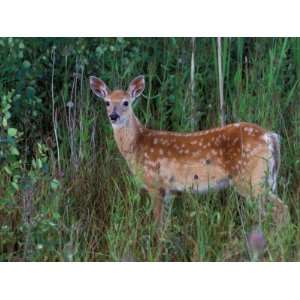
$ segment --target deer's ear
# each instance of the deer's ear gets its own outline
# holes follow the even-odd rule
[[[132,100],[133,100],[139,96],[141,95],[144,90],[145,86],[145,80],[143,75],[140,75],[131,81],[130,86],[129,84],[128,92]]]
[[[100,79],[96,77],[92,76],[91,75],[89,79],[90,85],[90,86],[94,94],[99,97],[104,98],[108,95],[109,91],[109,90],[106,84]]]

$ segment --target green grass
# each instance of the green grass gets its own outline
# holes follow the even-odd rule
[[[9,70],[1,73],[2,96],[14,89],[26,98],[25,91],[28,84],[36,88],[36,97],[42,100],[41,105],[36,103],[37,117],[32,117],[32,128],[24,123],[25,108],[13,107],[11,125],[24,133],[18,143],[22,161],[20,180],[29,177],[28,186],[23,185],[10,197],[4,199],[5,184],[0,192],[0,260],[5,261],[250,261],[254,258],[247,246],[247,236],[258,224],[258,202],[239,197],[233,189],[206,195],[192,195],[187,193],[175,198],[160,241],[157,237],[150,197],[145,193],[140,191],[141,183],[130,174],[127,166],[117,149],[103,103],[93,97],[88,85],[88,75],[97,75],[107,82],[112,89],[117,86],[125,88],[132,78],[142,73],[146,75],[146,90],[135,106],[136,113],[146,127],[179,131],[192,131],[191,114],[195,115],[198,130],[219,126],[220,122],[218,95],[216,38],[197,38],[196,43],[195,68],[195,111],[189,106],[190,98],[189,87],[191,44],[188,38],[151,38],[141,39],[23,39],[26,51],[23,55],[36,67],[13,81],[9,67],[20,62],[12,52],[2,64]],[[271,39],[225,38],[223,42],[223,63],[226,122],[244,121],[253,122],[279,133],[282,138],[281,146],[282,160],[277,193],[289,207],[291,220],[284,228],[275,229],[268,206],[268,215],[261,226],[267,243],[265,252],[258,258],[263,261],[300,261],[300,255],[300,87],[300,40],[295,38]],[[57,154],[51,116],[51,74],[52,64],[51,53],[53,44],[57,46],[54,79],[54,97],[57,120],[61,170],[58,169]],[[41,159],[43,168],[32,168],[31,159]],[[7,184],[12,178],[0,171],[0,180]],[[37,151],[37,142],[47,146],[42,152]],[[21,80],[25,81],[25,88],[19,87]],[[66,106],[70,100],[73,104],[72,109]]]

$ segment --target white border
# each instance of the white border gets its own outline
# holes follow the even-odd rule
[[[70,1],[64,0],[25,0],[10,0],[1,2],[0,32],[1,36],[71,36],[75,37],[86,36],[296,36],[300,36],[299,15],[299,1],[287,0],[283,1],[275,0],[270,1],[256,0],[247,1],[243,0],[180,0],[143,0],[76,0]]]
[[[148,1],[134,0],[86,0],[82,1],[44,0],[10,0],[1,2],[0,21],[0,36],[183,36],[300,36],[299,1],[255,0],[250,1],[236,0],[209,0],[205,1],[197,0],[178,1],[174,0],[154,0]],[[298,290],[300,263],[266,263],[262,264],[234,263],[218,263],[214,264],[200,263],[161,263],[157,264],[137,263],[112,264],[108,263],[88,263],[72,264],[50,263],[45,264],[33,263],[1,263],[0,268],[1,298],[6,299],[149,299],[260,299],[294,299],[299,294]]]
[[[157,299],[240,299],[246,300],[261,299],[296,299],[299,294],[299,277],[300,263],[295,263],[1,263],[0,267],[1,299],[52,299],[136,299],[150,300]]]

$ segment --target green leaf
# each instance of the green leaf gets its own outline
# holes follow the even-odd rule
[[[11,181],[11,184],[16,191],[20,190],[19,189],[19,187],[17,183],[13,181],[12,183]]]
[[[29,61],[25,60],[23,63],[23,68],[25,69],[29,69],[31,67],[31,63]]]
[[[53,179],[50,184],[52,190],[57,190],[59,188],[60,184],[60,183],[57,179]]]
[[[36,163],[39,170],[40,169],[42,168],[42,163],[41,159],[37,158],[39,159],[36,159]]]
[[[4,117],[2,121],[2,124],[5,129],[7,126],[7,119]]]
[[[13,156],[14,155],[18,156],[20,154],[17,148],[15,147],[10,147],[10,152]]]
[[[12,173],[10,169],[8,168],[10,167],[5,166],[4,168],[5,172],[9,175],[12,175]]]
[[[53,214],[53,218],[56,220],[59,220],[60,218],[60,214],[58,212],[54,212]]]
[[[13,128],[9,128],[8,131],[8,135],[11,136],[16,136],[17,132],[17,129]]]

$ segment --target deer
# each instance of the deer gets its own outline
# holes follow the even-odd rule
[[[140,176],[145,187],[153,201],[153,210],[156,223],[162,223],[165,210],[165,204],[171,196],[179,192],[188,191],[196,193],[206,193],[211,190],[222,190],[231,186],[243,197],[254,199],[261,199],[263,204],[270,201],[273,205],[273,217],[275,224],[283,224],[287,219],[289,214],[287,205],[276,195],[277,178],[280,165],[280,139],[278,134],[267,130],[253,123],[242,122],[230,124],[223,127],[188,133],[184,133],[149,129],[143,126],[134,113],[132,105],[137,98],[142,95],[145,88],[145,77],[141,75],[131,81],[127,90],[118,89],[110,91],[105,82],[94,76],[90,76],[89,81],[92,92],[98,97],[104,100],[106,105],[107,115],[111,123],[115,140],[120,153],[125,159],[131,172],[135,176]]]

